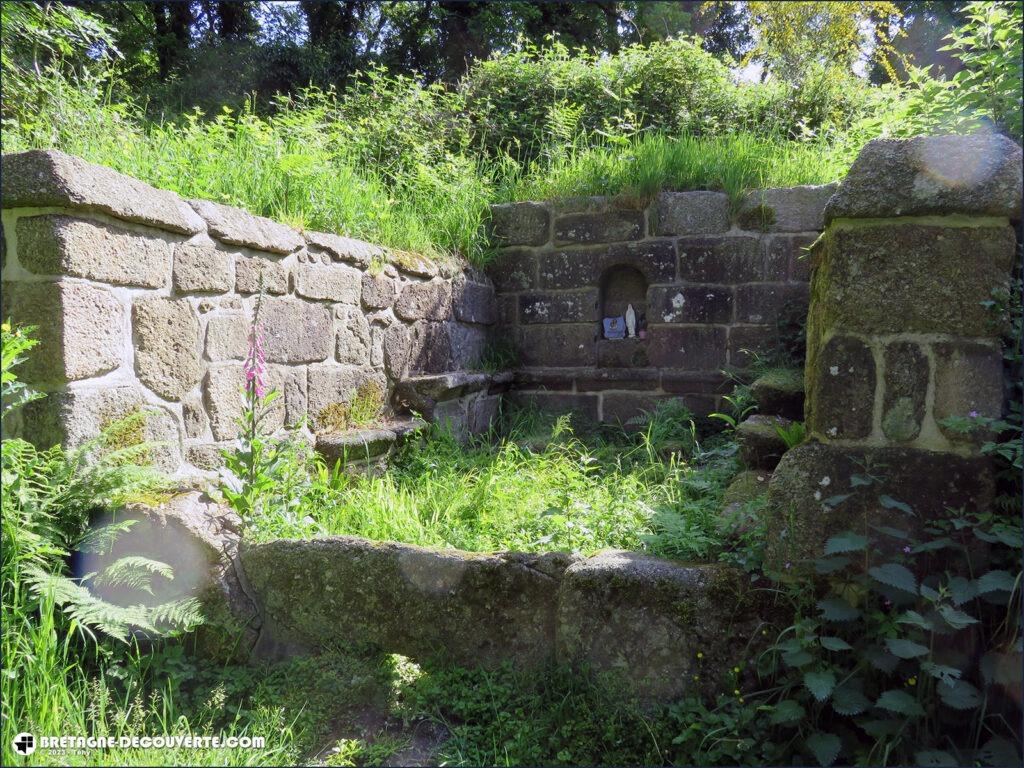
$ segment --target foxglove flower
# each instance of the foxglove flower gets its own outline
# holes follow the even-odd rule
[[[267,376],[266,356],[264,345],[264,338],[261,325],[257,319],[251,327],[248,340],[248,353],[243,365],[246,381],[246,393],[254,394],[258,398],[262,398],[266,394]]]

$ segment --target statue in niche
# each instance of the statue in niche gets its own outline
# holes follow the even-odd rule
[[[625,323],[627,335],[630,338],[636,338],[637,322],[636,313],[631,302],[627,307],[625,315]]]
[[[619,316],[617,317],[607,317],[603,319],[604,338],[608,339],[620,339],[624,338],[625,332],[625,323],[623,317]]]

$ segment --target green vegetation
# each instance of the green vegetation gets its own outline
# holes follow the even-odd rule
[[[912,70],[908,86],[873,86],[842,68],[805,55],[789,79],[737,84],[726,62],[685,39],[622,47],[611,55],[592,54],[555,43],[498,51],[474,64],[458,83],[425,85],[415,77],[370,66],[338,92],[331,87],[294,88],[287,94],[204,112],[166,109],[154,120],[152,105],[124,90],[111,31],[98,18],[73,8],[55,6],[45,20],[21,12],[22,3],[4,7],[4,151],[51,146],[112,167],[185,197],[215,199],[302,227],[342,233],[433,257],[461,256],[482,263],[488,256],[483,230],[488,203],[527,197],[602,194],[647,198],[666,187],[724,189],[735,199],[747,188],[826,182],[840,178],[862,144],[877,135],[906,135],[926,130],[972,130],[987,122],[1020,139],[1020,4],[968,3],[964,25],[950,36],[952,54],[965,65],[953,81],[936,80],[922,70]],[[787,21],[766,8],[751,20],[784,41]],[[829,19],[838,36],[847,21]]]

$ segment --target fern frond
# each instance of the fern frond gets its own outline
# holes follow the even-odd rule
[[[125,586],[152,594],[152,575],[159,575],[170,580],[174,578],[172,567],[163,562],[136,555],[131,555],[120,558],[107,567],[95,578],[94,583],[100,586]]]
[[[203,623],[204,619],[200,602],[194,598],[185,598],[156,606],[150,609],[150,617],[153,623],[159,626],[167,626],[176,630],[189,631]]]
[[[126,532],[139,521],[135,519],[129,519],[121,521],[114,522],[91,529],[85,533],[78,543],[77,549],[82,552],[105,554],[111,550],[116,540],[121,534]]]

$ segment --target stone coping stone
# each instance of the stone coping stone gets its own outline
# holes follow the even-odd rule
[[[388,252],[383,248],[357,239],[326,233],[306,231],[304,235],[306,241],[309,245],[326,252],[335,260],[351,263],[364,268],[368,267],[374,258],[385,259]]]
[[[736,429],[736,436],[740,444],[740,452],[745,465],[750,469],[761,469],[769,472],[775,469],[787,449],[785,441],[776,433],[776,427],[788,428],[792,423],[789,419],[778,416],[755,414],[744,420]]]
[[[316,435],[315,450],[329,462],[340,461],[347,462],[379,457],[389,452],[426,425],[420,418],[390,422],[382,426],[350,430],[340,433],[325,433]]]
[[[31,150],[24,152],[3,155],[0,193],[3,208],[44,207],[58,207],[100,212],[130,222],[147,225],[177,233],[191,235],[206,230],[205,222],[178,195],[170,191],[157,189],[105,166],[97,165],[56,150]]]
[[[795,421],[803,420],[804,402],[804,371],[800,369],[788,369],[781,368],[771,370],[756,379],[751,385],[751,394],[761,414],[779,416]]]
[[[302,541],[281,540],[255,545],[243,544],[240,555],[245,574],[264,613],[266,630],[256,651],[258,658],[280,656],[281,649],[302,648],[314,650],[336,646],[339,641],[358,647],[374,647],[422,660],[436,658],[451,663],[492,667],[508,661],[522,667],[543,666],[553,661],[558,588],[565,569],[577,556],[561,553],[473,553],[450,549],[443,550],[344,536],[334,536]]]
[[[565,571],[559,596],[557,637],[559,661],[585,664],[592,671],[617,673],[644,701],[673,700],[682,696],[714,691],[729,670],[743,657],[760,618],[743,573],[724,565],[681,563],[631,551],[609,550],[571,564]]]
[[[411,376],[400,381],[395,385],[395,397],[413,409],[425,413],[430,412],[437,403],[456,399],[462,396],[487,389],[494,384],[504,384],[512,381],[512,372],[491,373],[461,371],[438,374]]]
[[[306,243],[298,232],[287,226],[263,217],[257,216],[240,209],[210,201],[200,200],[190,200],[191,207],[206,221],[210,234],[223,242],[281,254],[287,254],[299,249]]]
[[[888,217],[957,214],[1019,218],[1021,214],[1022,190],[1022,148],[1006,136],[991,134],[968,136],[921,136],[910,139],[876,139],[868,142],[859,154],[825,210],[826,223],[838,218],[883,218]]]
[[[752,191],[744,197],[737,218],[741,228],[751,230],[760,229],[771,232],[805,232],[822,230],[825,224],[824,213],[826,206],[838,187],[837,182],[823,185],[805,185],[783,188],[774,188]]]

